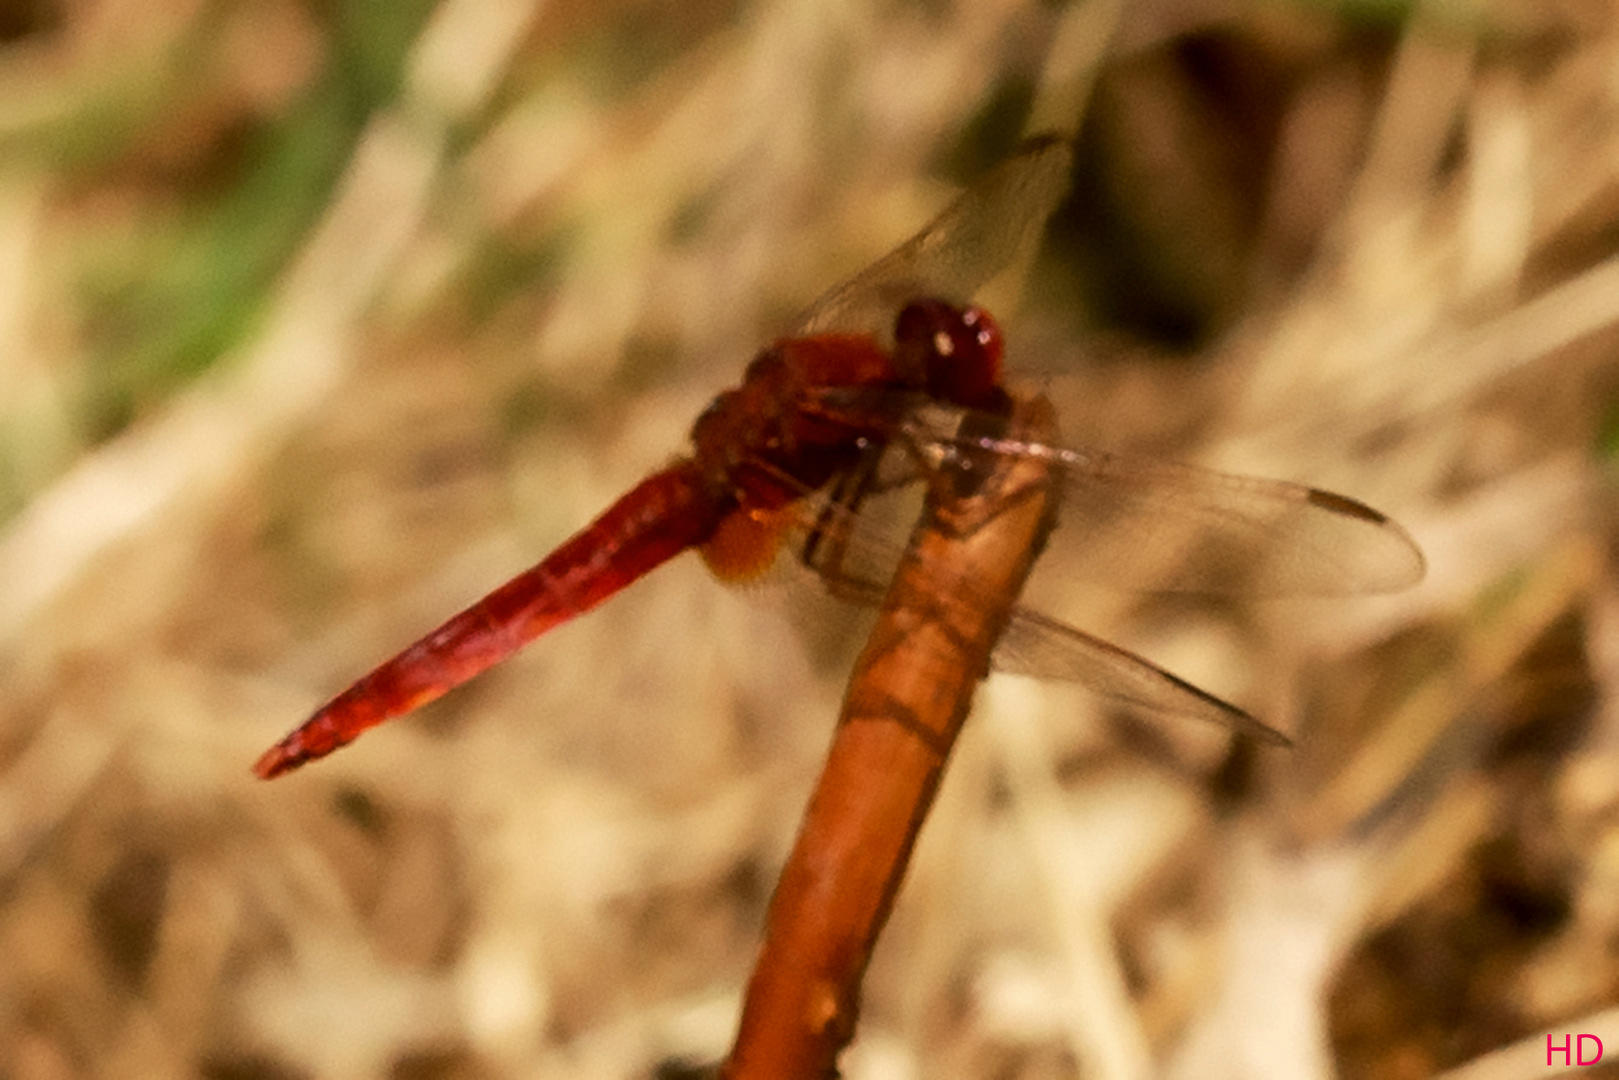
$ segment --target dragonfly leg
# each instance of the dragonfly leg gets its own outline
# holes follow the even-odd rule
[[[802,546],[800,557],[803,564],[821,575],[835,596],[850,580],[843,570],[846,563],[850,530],[871,488],[885,446],[874,443],[864,449],[859,464],[837,477]]]

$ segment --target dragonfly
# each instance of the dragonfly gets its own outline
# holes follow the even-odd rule
[[[1013,401],[1002,381],[1003,333],[989,313],[961,302],[1029,250],[1065,191],[1072,158],[1069,143],[1051,137],[1029,143],[895,250],[819,298],[786,335],[751,361],[738,385],[718,395],[694,423],[689,454],[641,481],[552,553],[360,678],[258,758],[253,771],[266,780],[325,756],[374,726],[404,715],[481,673],[556,626],[587,612],[675,556],[695,549],[722,580],[749,579],[789,548],[836,595],[859,603],[878,604],[897,548],[870,520],[889,494],[931,483],[960,484],[1010,458],[1037,459],[1059,488],[1063,512],[1038,565],[1112,584],[1168,592],[1314,595],[1396,591],[1419,580],[1425,570],[1422,552],[1400,526],[1378,511],[1345,495],[1286,481],[1234,476],[1188,465],[1019,439],[1007,425]],[[995,670],[1077,683],[1133,709],[1214,721],[1270,744],[1288,739],[1246,712],[1132,653],[1029,606],[1017,605],[992,655]],[[937,586],[971,597],[974,582],[950,580]]]

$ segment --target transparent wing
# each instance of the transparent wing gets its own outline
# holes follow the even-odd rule
[[[1188,465],[1102,451],[1057,447],[1017,439],[964,434],[995,430],[996,419],[928,400],[924,395],[883,390],[836,388],[821,392],[817,408],[830,415],[846,409],[870,416],[881,410],[901,418],[876,480],[879,489],[896,488],[941,468],[965,468],[1010,457],[1033,457],[1047,463],[1061,488],[1060,519],[1037,566],[1036,581],[1079,581],[1130,591],[1240,595],[1265,597],[1393,592],[1415,584],[1426,571],[1421,551],[1402,527],[1378,511],[1347,496],[1292,482],[1233,475]]]
[[[1273,744],[1286,745],[1288,738],[1239,708],[1197,688],[1139,656],[1021,604],[1015,608],[991,658],[996,671],[1080,684],[1101,696],[1136,710],[1213,722]],[[795,549],[831,593],[849,602],[876,607],[883,602],[888,580],[902,555],[907,535],[916,522],[920,484],[892,484],[860,501],[858,511],[823,492],[808,495],[800,507]],[[956,579],[937,582],[940,593],[969,599],[979,587],[974,581]]]
[[[831,331],[868,332],[888,336],[896,312],[916,297],[929,295],[964,301],[1037,241],[1046,221],[1067,190],[1073,154],[1071,144],[1052,136],[1032,141],[951,204],[917,234],[860,273],[817,298],[792,329],[794,336]]]
[[[905,395],[880,407],[870,390],[829,389],[820,396],[819,409],[909,417],[863,486],[808,494],[800,505],[797,551],[833,593],[853,602],[878,606],[917,517],[918,480],[937,468],[970,466],[995,455],[1036,456],[1050,464],[1061,487],[1061,517],[1024,595],[1057,596],[1041,582],[1080,580],[1139,590],[1279,595],[1392,591],[1419,580],[1425,567],[1419,550],[1397,523],[1353,500],[1304,485],[1232,476],[1188,466],[960,433],[995,429],[995,420]],[[917,295],[966,299],[1031,246],[1066,190],[1073,150],[1055,139],[1035,142],[961,197],[900,248],[819,298],[798,321],[794,332],[865,331],[887,337],[894,313]],[[1137,656],[1042,613],[1019,606],[993,657],[999,671],[1080,683],[1129,707],[1210,720],[1276,744],[1289,740],[1253,717]],[[939,581],[940,590],[971,596],[973,581]]]
[[[1016,609],[993,654],[993,668],[1006,673],[1077,683],[1104,697],[1135,709],[1214,722],[1273,745],[1290,745],[1291,740],[1243,710],[1208,693],[1128,651],[1047,616],[1020,606]]]
[[[938,466],[980,454],[1036,457],[1051,463],[1062,487],[1061,518],[1040,561],[1039,572],[1131,590],[1269,596],[1396,592],[1417,582],[1426,570],[1421,551],[1403,528],[1373,508],[1345,496],[1296,483],[1231,475],[1198,467],[1100,451],[1053,447],[1011,439],[959,436],[964,411],[931,407],[913,411],[904,433],[920,457]]]

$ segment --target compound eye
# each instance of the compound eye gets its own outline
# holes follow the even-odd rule
[[[948,355],[951,348],[950,344],[940,345],[952,338],[952,329],[961,322],[962,310],[940,299],[925,298],[913,301],[901,310],[896,320],[895,339],[898,346],[918,349],[923,352]]]
[[[999,327],[988,313],[977,307],[961,308],[938,299],[920,299],[904,307],[896,322],[895,366],[907,381],[925,388],[930,395],[953,404],[982,409],[1000,409],[1004,396],[999,386],[1002,343]]]
[[[993,349],[999,352],[1001,345],[1001,336],[998,324],[984,309],[974,306],[966,309],[962,314],[962,322],[972,333],[976,344],[983,349]]]
[[[995,371],[997,380],[1004,349],[1004,341],[1000,327],[994,318],[984,309],[975,306],[967,309],[962,316],[963,325],[969,329],[977,349],[984,357],[986,363]]]

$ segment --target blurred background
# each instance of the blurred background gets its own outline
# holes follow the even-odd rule
[[[1000,677],[985,685],[868,978],[860,1035],[842,1062],[850,1080],[922,1078],[1544,1076],[1547,1038],[1619,1032],[1619,592],[1612,551],[1619,362],[1619,14],[1608,0],[1257,0],[524,2],[520,0],[3,0],[0,40],[0,1077],[390,1078],[691,1077],[727,1050],[769,896],[828,739],[864,618],[774,588],[725,589],[686,556],[448,698],[274,784],[249,775],[257,755],[347,682],[558,544],[643,475],[681,452],[692,419],[813,297],[889,250],[1036,130],[1078,138],[1074,185],[1023,288],[998,295],[1014,367],[1059,401],[1066,440],[1321,485],[1372,503],[1407,525],[1430,561],[1423,585],[1392,597],[1206,605],[1088,593],[1063,613],[1288,730],[1296,748],[1258,751],[1217,730],[1115,714],[1082,692]]]

